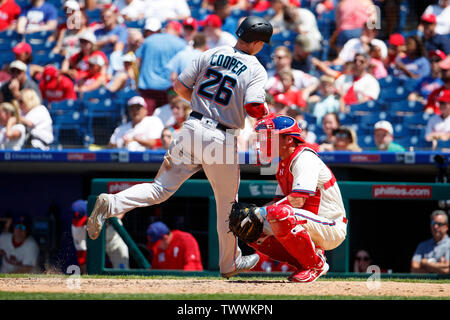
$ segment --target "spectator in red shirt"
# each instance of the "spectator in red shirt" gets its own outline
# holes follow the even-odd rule
[[[283,96],[282,100],[285,100],[287,105],[295,105],[302,109],[306,107],[306,102],[303,98],[303,91],[298,89],[294,85],[295,79],[292,71],[288,69],[289,70],[283,70],[278,73],[279,78],[282,84],[282,91],[275,90],[268,92],[275,97],[282,94]]]
[[[16,4],[14,0],[0,0],[0,31],[3,31],[7,29],[13,29],[15,28],[15,24],[18,17],[21,12],[21,8]]]
[[[92,55],[88,61],[88,71],[77,83],[75,87],[75,91],[80,93],[87,92],[95,90],[106,84],[106,80],[105,73],[102,71],[105,66],[104,59],[99,55]]]
[[[190,233],[177,230],[171,230],[162,222],[158,221],[151,224],[147,229],[148,247],[151,252],[150,262],[151,260],[152,269],[162,269],[194,271],[203,271],[199,246],[195,238]]]
[[[39,85],[43,99],[47,100],[50,103],[57,101],[67,100],[69,99],[74,100],[77,98],[76,94],[74,90],[74,84],[68,77],[61,74],[59,72],[55,67],[51,65],[47,65],[44,69],[42,79]]]
[[[444,85],[432,91],[428,97],[424,112],[429,113],[433,113],[439,115],[441,114],[438,103],[437,99],[440,95],[441,91],[450,89],[450,57],[448,57],[439,63],[439,67],[441,68],[442,72],[441,78],[444,83]]]
[[[81,51],[68,59],[64,60],[61,68],[61,72],[69,75],[72,79],[79,80],[84,77],[86,77],[89,72],[89,67],[88,60],[93,56],[97,55],[104,59],[104,63],[102,69],[102,73],[106,75],[106,68],[108,61],[106,55],[102,52],[96,49],[95,45],[96,41],[95,35],[91,31],[87,31],[79,36]]]

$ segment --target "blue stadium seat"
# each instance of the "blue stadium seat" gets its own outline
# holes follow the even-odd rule
[[[379,79],[378,81],[381,89],[386,88],[398,87],[398,86],[402,84],[402,81],[398,78],[395,77],[391,75],[388,75],[387,77]]]
[[[39,53],[35,55],[33,55],[33,63],[36,64],[43,66],[49,64],[53,64],[55,67],[60,68],[64,59],[64,55],[56,54],[52,52],[42,52],[44,53]]]
[[[421,113],[416,114],[404,117],[403,120],[404,125],[411,126],[424,126],[427,124],[429,117],[430,119],[430,114],[421,112]]]
[[[298,33],[292,31],[286,30],[282,31],[282,32],[275,34],[271,37],[271,41],[273,45],[274,46],[278,46],[283,45],[287,46],[292,45]]]
[[[33,55],[42,54],[46,54],[46,55],[50,54],[56,43],[57,42],[50,41],[46,41],[42,43],[35,43],[37,44],[30,43],[30,44],[32,48]]]
[[[57,115],[52,114],[53,123],[54,141],[52,145],[58,148],[62,148],[67,147],[71,148],[76,147],[86,147],[88,142],[87,127],[87,119],[82,112],[76,111]]]
[[[273,16],[275,12],[274,11],[272,8],[270,8],[264,11],[250,11],[250,15],[261,17],[268,19]]]
[[[24,40],[24,35],[22,35],[13,30],[5,30],[7,31],[0,32],[0,42],[10,42],[15,41],[15,43],[19,42],[23,40]]]
[[[362,103],[350,105],[350,108],[351,112],[363,112],[367,113],[374,112],[380,112],[384,110],[384,105],[382,102],[378,101],[370,101]]]
[[[88,133],[91,143],[99,145],[107,145],[114,130],[120,123],[120,104],[114,102],[110,99],[105,99],[98,102],[91,102],[87,101],[83,102],[85,107],[88,120]]]
[[[191,16],[197,20],[204,20],[206,17],[207,16],[213,12],[205,8],[200,8],[202,7],[198,8],[191,9]]]
[[[54,33],[54,31],[39,31],[41,32],[37,32],[28,34],[27,33],[25,38],[28,43],[41,43],[46,41],[48,37]]]
[[[391,111],[391,113],[404,112],[418,113],[423,112],[424,106],[421,102],[417,101],[394,101],[389,104],[389,111]]]
[[[60,115],[73,112],[81,112],[82,110],[82,105],[80,101],[76,100],[62,100],[64,101],[52,102],[51,105],[50,112],[52,115]]]
[[[355,115],[346,113],[340,113],[338,114],[339,120],[341,125],[349,125],[355,123],[357,120]]]
[[[450,149],[450,140],[445,141],[441,140],[438,140],[437,143],[436,148],[437,150],[446,149]]]
[[[364,135],[358,135],[357,137],[358,141],[358,145],[363,149],[368,150],[366,149],[371,149],[376,148],[376,143],[375,145],[374,139],[372,134],[368,134]]]
[[[392,123],[392,117],[389,116],[386,112],[382,111],[383,112],[368,113],[370,114],[363,115],[359,117],[358,121],[362,124],[367,126],[372,126],[377,122],[381,120],[386,120]]]
[[[393,141],[401,145],[406,149],[408,150],[412,147],[415,149],[430,149],[432,145],[431,142],[426,141],[424,138],[419,135],[411,135],[413,136],[408,136],[398,139],[396,139]]]
[[[86,14],[90,23],[95,22],[100,22],[101,20],[101,10],[99,9],[93,9],[91,10],[86,10]]]
[[[190,9],[193,10],[191,9],[196,9],[201,8],[202,2],[202,0],[188,0],[187,3]]]
[[[233,9],[231,12],[230,16],[231,16],[236,19],[239,19],[245,16],[248,16],[248,11],[240,9]]]
[[[82,98],[81,96],[82,101],[86,101],[101,100],[110,99],[114,96],[113,95],[109,90],[104,87],[100,87],[99,89],[83,93]]]
[[[145,19],[141,20],[133,21],[126,21],[125,24],[127,28],[130,28],[141,29],[145,27]]]
[[[379,98],[384,101],[389,102],[405,100],[408,96],[410,92],[403,87],[401,86],[391,86],[393,87],[383,88],[381,89]]]

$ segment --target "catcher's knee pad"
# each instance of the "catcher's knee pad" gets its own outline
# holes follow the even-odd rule
[[[295,215],[292,207],[288,205],[282,204],[280,205],[276,205],[267,207],[267,214],[266,218],[270,225],[272,229],[275,236],[281,236],[285,235],[291,231],[296,225],[301,224],[307,222],[304,220],[298,219]]]
[[[316,248],[308,232],[302,225],[305,224],[305,221],[296,217],[292,208],[287,205],[279,205],[267,208],[267,219],[271,225],[275,236],[289,254],[293,257],[306,269],[316,268],[320,268],[323,266],[324,262],[320,256],[316,254]]]
[[[283,246],[274,236],[267,236],[267,237],[257,241],[248,244],[248,245],[258,251],[266,255],[270,258],[277,261],[287,263],[296,268],[302,268],[302,266]]]

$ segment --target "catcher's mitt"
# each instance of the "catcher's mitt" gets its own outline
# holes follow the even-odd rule
[[[247,243],[255,242],[260,236],[263,230],[263,218],[259,215],[258,208],[255,204],[250,204],[244,203],[234,202],[229,216],[229,228],[231,232],[241,240]]]

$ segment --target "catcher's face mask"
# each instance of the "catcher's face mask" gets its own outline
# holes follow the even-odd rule
[[[278,157],[279,149],[279,134],[287,134],[292,136],[302,142],[305,142],[301,135],[301,130],[294,118],[287,116],[272,116],[259,120],[255,125],[255,129],[257,136],[254,142],[254,149],[256,152],[258,164],[268,164],[276,157]]]

